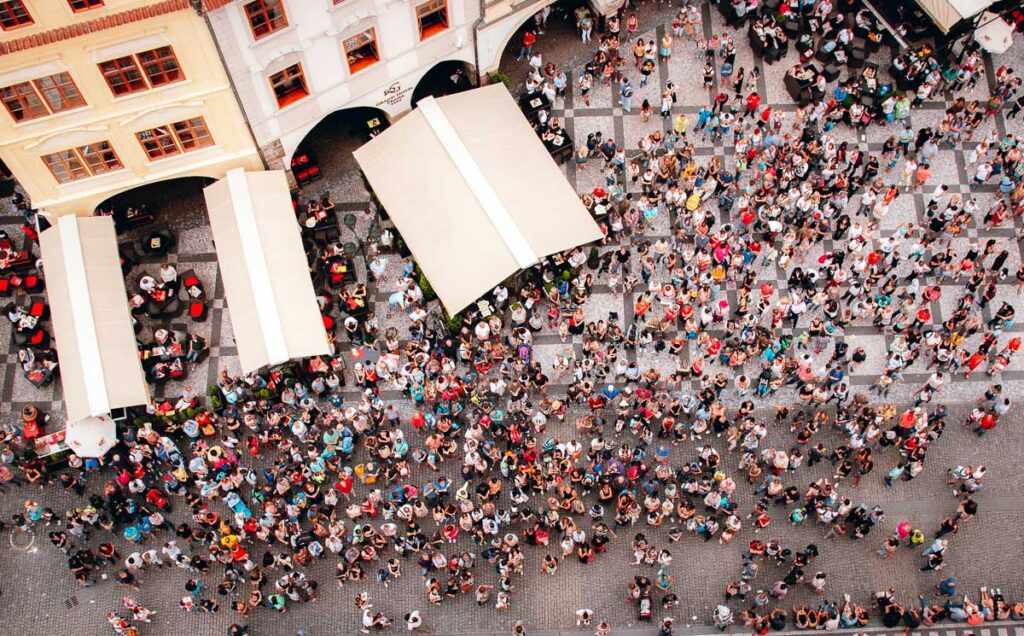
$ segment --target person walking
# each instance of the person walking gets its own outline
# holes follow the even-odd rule
[[[630,113],[632,108],[633,92],[633,87],[628,77],[624,77],[620,83],[619,90],[620,96],[619,103],[622,107],[625,113]]]
[[[422,626],[423,621],[419,611],[417,609],[405,614],[404,619],[406,623],[406,627],[409,632],[414,632]]]

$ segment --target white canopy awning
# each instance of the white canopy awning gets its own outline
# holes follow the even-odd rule
[[[64,442],[77,456],[84,458],[98,458],[103,456],[117,443],[116,422],[107,416],[100,416],[67,423],[66,428]]]
[[[60,369],[67,421],[77,421],[92,416],[106,415],[114,408],[146,404],[150,398],[140,361],[125,290],[113,221],[110,217],[79,217],[70,215],[60,217],[56,224],[40,234],[40,245]]]
[[[956,23],[963,19],[972,17],[985,10],[992,4],[993,0],[917,0],[917,2],[934,23],[943,33],[947,33]]]
[[[980,19],[978,28],[974,31],[974,38],[981,46],[985,50],[993,54],[1001,54],[1006,52],[1011,46],[1013,42],[1013,27],[1001,17],[990,12],[986,12]]]
[[[330,353],[330,348],[310,277],[307,261],[284,173],[280,171],[247,172],[240,168],[228,171],[226,177],[203,189],[242,370],[246,373],[267,365],[280,364],[290,359]]]
[[[602,238],[602,233],[502,83],[418,103],[418,107],[354,153],[375,192],[448,312],[457,313],[516,271],[531,266],[545,256]]]

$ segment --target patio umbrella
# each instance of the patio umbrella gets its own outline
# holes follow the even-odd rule
[[[974,39],[988,52],[994,54],[1005,53],[1012,44],[1013,29],[1010,24],[997,15],[990,12],[985,12],[980,21],[981,26],[974,31]]]
[[[117,442],[116,423],[106,415],[97,417],[90,417],[68,424],[66,428],[65,444],[77,455],[84,458],[100,458],[113,447]]]

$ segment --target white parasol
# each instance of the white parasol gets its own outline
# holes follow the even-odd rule
[[[90,417],[68,424],[66,428],[65,444],[79,457],[88,458],[99,458],[106,454],[117,442],[116,423],[107,416]]]
[[[999,16],[990,12],[986,12],[982,15],[979,23],[981,26],[974,31],[974,39],[988,52],[994,54],[1004,53],[1012,46],[1013,34],[1013,27]]]

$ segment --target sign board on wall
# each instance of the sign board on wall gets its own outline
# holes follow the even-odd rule
[[[403,87],[401,82],[394,82],[383,89],[383,98],[374,105],[383,108],[390,106],[395,106],[401,104],[405,99],[408,94],[412,92],[413,86]]]

